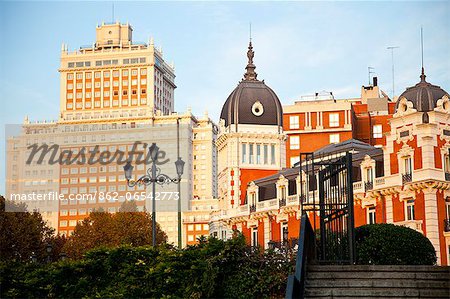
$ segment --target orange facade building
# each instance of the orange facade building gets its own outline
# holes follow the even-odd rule
[[[450,107],[449,94],[439,87],[426,82],[423,71],[419,83],[409,88],[394,103],[386,96],[381,96],[376,79],[373,86],[362,87],[360,99],[338,100],[334,99],[303,101],[282,108],[283,122],[275,122],[281,110],[273,109],[279,103],[275,94],[270,91],[270,101],[259,92],[268,88],[254,77],[253,52],[250,46],[248,55],[249,63],[244,79],[227,100],[222,110],[220,131],[218,138],[219,162],[219,201],[222,207],[211,214],[210,233],[221,238],[228,238],[233,230],[241,231],[249,244],[267,249],[272,244],[295,243],[299,235],[301,211],[313,202],[318,201],[317,183],[301,186],[300,167],[285,168],[284,162],[289,166],[298,165],[300,152],[313,152],[317,154],[347,152],[353,152],[353,178],[355,226],[371,223],[392,223],[409,227],[423,233],[435,247],[439,264],[450,265]],[[285,152],[276,152],[275,161],[281,161],[268,170],[263,157],[255,160],[255,147],[271,138],[280,140],[280,149],[285,148]],[[315,212],[309,212],[309,218],[319,220]],[[220,156],[221,147],[226,149],[226,158]],[[248,166],[249,152],[252,157],[252,167]],[[255,138],[246,146],[250,136]]]

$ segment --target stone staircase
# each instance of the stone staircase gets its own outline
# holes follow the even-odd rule
[[[305,287],[305,298],[446,298],[450,298],[450,267],[420,266],[391,266],[347,265],[343,266],[315,265],[311,265],[307,267]]]

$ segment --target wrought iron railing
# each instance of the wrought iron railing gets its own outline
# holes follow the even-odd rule
[[[450,181],[450,172],[445,172],[445,179],[446,181]]]
[[[372,181],[368,181],[364,183],[364,185],[365,191],[369,191],[373,189],[373,183]]]
[[[307,264],[312,262],[316,259],[315,246],[315,234],[310,222],[306,213],[303,213],[301,219],[301,227],[298,242],[298,246],[295,269],[295,274],[289,275],[287,285],[285,298],[304,298],[304,291],[306,276],[306,268]]]
[[[281,198],[279,201],[279,207],[283,207],[286,206],[286,198]]]
[[[450,232],[450,219],[444,219],[444,231],[446,232]]]
[[[404,184],[408,182],[411,182],[412,180],[412,174],[410,173],[405,173],[407,174],[402,174],[402,184]]]
[[[252,204],[254,205],[250,205],[249,209],[250,211],[250,213],[256,212],[256,205]]]

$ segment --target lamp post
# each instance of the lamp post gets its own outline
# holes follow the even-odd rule
[[[53,249],[53,248],[52,244],[48,243],[47,243],[46,247],[47,257],[47,263],[50,263],[51,261],[51,253]]]
[[[156,247],[156,182],[160,185],[174,183],[180,185],[181,177],[182,176],[185,162],[179,157],[175,163],[178,178],[171,178],[165,174],[161,173],[161,169],[156,166],[156,164],[158,157],[159,147],[153,142],[149,149],[149,153],[152,161],[152,165],[150,169],[147,170],[147,174],[143,176],[136,180],[132,180],[132,172],[134,168],[129,160],[124,167],[125,178],[127,179],[127,184],[129,187],[133,187],[137,185],[152,185],[152,245]],[[179,222],[181,222],[180,201],[178,205],[179,209]],[[178,196],[180,195],[179,191],[180,189],[178,186]],[[179,234],[179,244],[180,242],[180,232]],[[179,223],[179,227],[182,225]]]
[[[183,173],[184,169],[184,166],[185,162],[180,158],[182,157],[178,157],[177,161],[175,162],[178,178],[177,190],[178,194],[178,246],[181,250],[182,246],[182,236],[181,229],[182,231],[181,214],[181,199],[180,195],[181,183],[181,177]]]

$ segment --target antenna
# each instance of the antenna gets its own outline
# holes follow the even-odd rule
[[[394,100],[395,92],[395,85],[394,68],[394,49],[399,48],[398,46],[390,46],[386,48],[389,50],[391,50],[392,69],[392,100]]]
[[[423,28],[421,25],[421,58],[422,72],[424,69],[424,61],[423,54],[424,50],[423,43]]]
[[[372,67],[369,66],[368,69],[368,84],[371,85],[370,81],[371,75],[372,74],[376,73],[372,71],[376,68]]]

